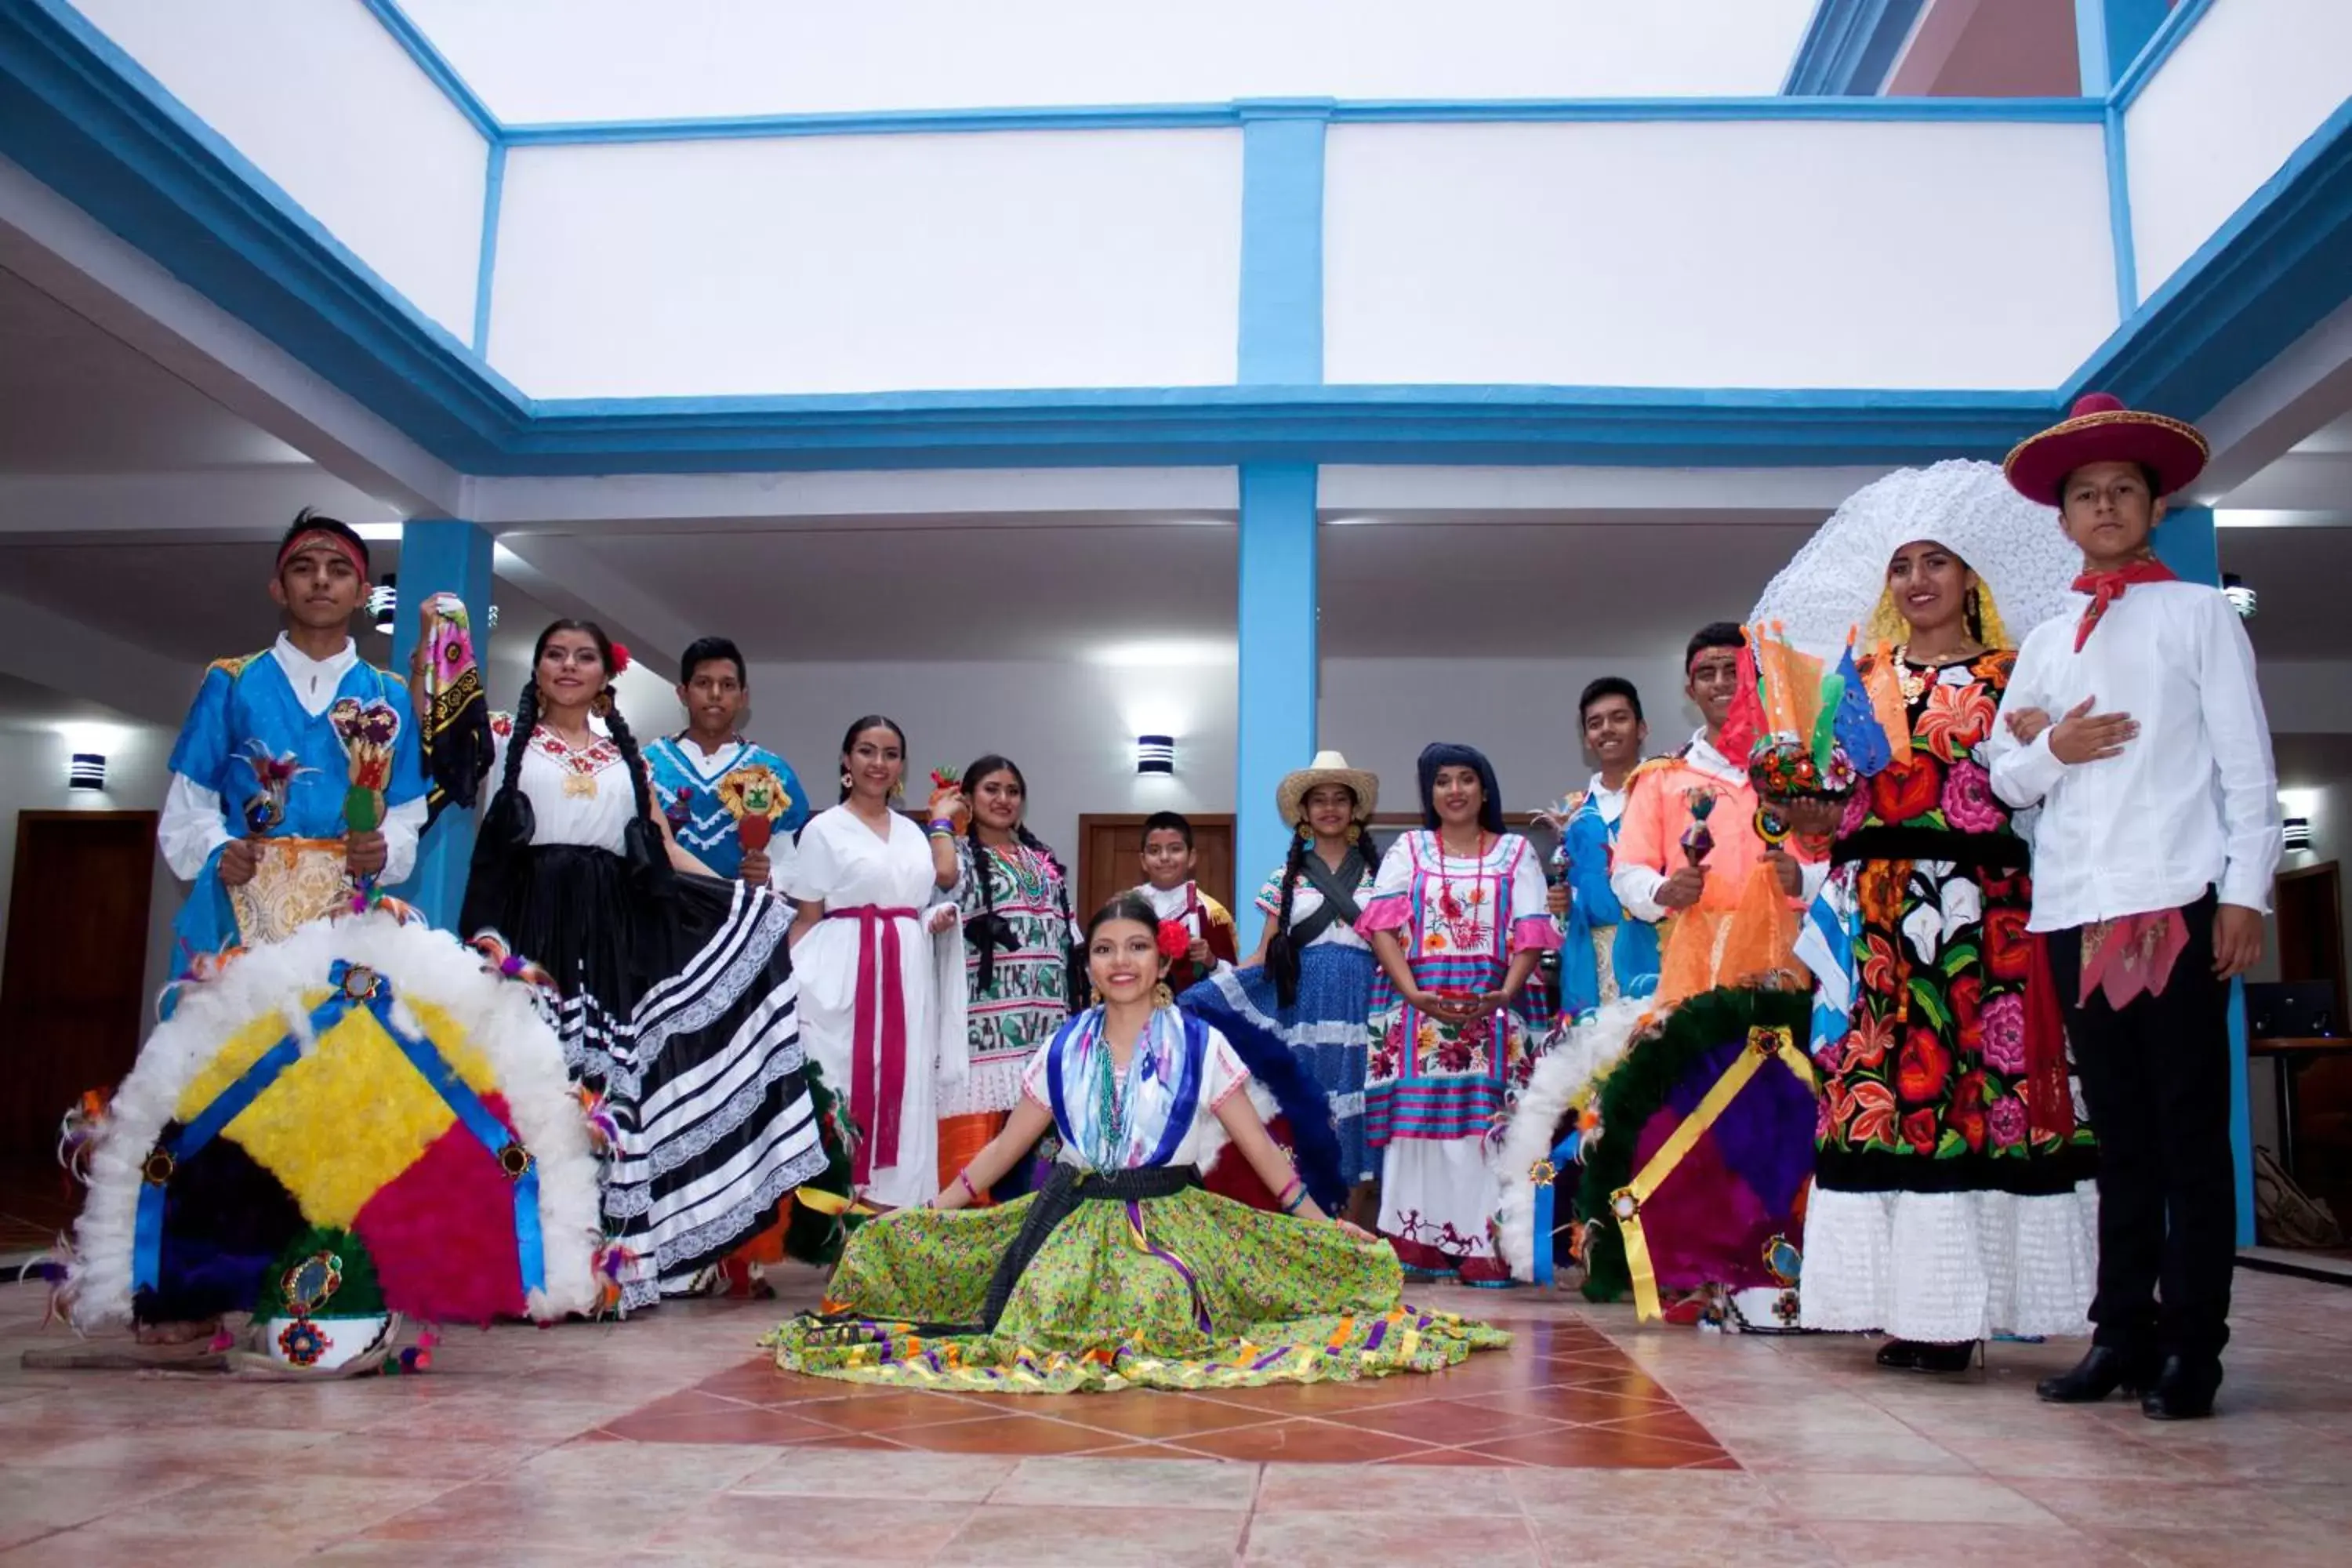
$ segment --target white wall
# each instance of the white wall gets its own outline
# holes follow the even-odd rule
[[[404,9],[509,122],[1012,105],[1203,101],[1281,94],[1380,98],[1771,94],[1778,91],[1812,9],[1812,0],[1500,0],[1438,9],[1418,0],[408,0]]]
[[[11,907],[18,812],[25,810],[160,810],[167,782],[167,762],[176,731],[164,726],[128,721],[82,728],[92,732],[75,744],[53,726],[0,725],[0,934],[11,918],[39,919],[38,910],[16,910]],[[144,991],[151,1001],[172,973],[172,925],[186,889],[173,878],[158,855],[153,862]],[[107,759],[107,787],[101,791],[68,789],[66,783],[70,753],[100,745]]]
[[[2158,71],[2125,116],[2137,279],[2143,297],[2154,293],[2352,92],[2352,6],[2342,0],[2218,0]]]
[[[461,339],[471,339],[487,163],[487,143],[358,0],[75,0],[78,9],[417,309]]]
[[[1336,125],[1328,141],[1325,343],[1329,381],[1665,386],[2025,388],[2060,384],[2116,322],[2101,130],[2075,123],[1694,122]]]
[[[1226,130],[835,137],[516,149],[506,166],[489,353],[494,364],[534,397],[704,395],[1228,384],[1235,376],[1241,180],[1241,133]]]

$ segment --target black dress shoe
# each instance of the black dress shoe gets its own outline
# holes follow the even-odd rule
[[[1917,1342],[1892,1338],[1879,1349],[1874,1358],[1876,1364],[1882,1367],[1899,1370],[1915,1370],[1917,1365],[1918,1353],[1924,1347]]]
[[[2104,1400],[2119,1388],[2134,1393],[2153,1385],[2155,1370],[2152,1359],[2145,1354],[2108,1346],[2094,1345],[2078,1364],[2067,1373],[2040,1381],[2035,1387],[2040,1399],[2054,1403],[2091,1403]]]
[[[1977,1356],[1979,1341],[1954,1342],[1923,1342],[1916,1346],[1912,1368],[1919,1373],[1948,1374],[1964,1373],[1969,1370]]]
[[[2156,1384],[2142,1395],[2141,1406],[2144,1415],[2154,1420],[2185,1420],[2209,1417],[2212,1413],[2214,1398],[2223,1376],[2218,1358],[2169,1355],[2164,1358]]]

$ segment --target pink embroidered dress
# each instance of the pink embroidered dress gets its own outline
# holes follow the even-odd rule
[[[1467,1026],[1456,1026],[1406,1005],[1383,971],[1374,982],[1366,1107],[1366,1140],[1381,1163],[1380,1226],[1409,1267],[1442,1270],[1496,1255],[1490,1223],[1500,1194],[1486,1141],[1499,1113],[1527,1076],[1531,1059],[1527,1022],[1508,1007]],[[1385,855],[1358,929],[1395,933],[1418,987],[1431,992],[1473,994],[1499,989],[1517,952],[1549,950],[1559,940],[1546,910],[1546,885],[1538,854],[1517,834],[1488,835],[1478,856],[1448,855],[1434,831],[1416,830],[1399,837]]]

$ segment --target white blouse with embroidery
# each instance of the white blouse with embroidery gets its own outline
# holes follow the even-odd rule
[[[522,757],[517,784],[532,807],[534,845],[578,845],[625,853],[625,829],[638,809],[623,755],[610,737],[598,731],[589,747],[575,749],[545,727],[535,728]],[[494,791],[502,779],[514,727],[510,715],[499,713],[492,716],[493,759],[488,788]]]

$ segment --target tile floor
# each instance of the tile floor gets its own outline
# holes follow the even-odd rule
[[[1727,1338],[1634,1325],[1629,1310],[1531,1293],[1428,1292],[1423,1300],[1509,1321],[1519,1342],[1441,1376],[1345,1387],[1044,1399],[913,1394],[785,1376],[749,1347],[777,1312],[814,1298],[815,1276],[791,1270],[782,1308],[707,1303],[618,1324],[453,1333],[430,1376],[312,1385],[237,1384],[194,1374],[25,1372],[19,1352],[65,1337],[40,1326],[41,1286],[0,1286],[0,1563],[843,1563],[1315,1564],[1778,1563],[2336,1564],[2352,1556],[2352,1290],[2243,1271],[2221,1420],[2164,1427],[2120,1402],[2089,1410],[2040,1407],[2030,1384],[2075,1355],[2077,1345],[1994,1346],[1988,1371],[1950,1382],[1877,1372],[1859,1340]]]

